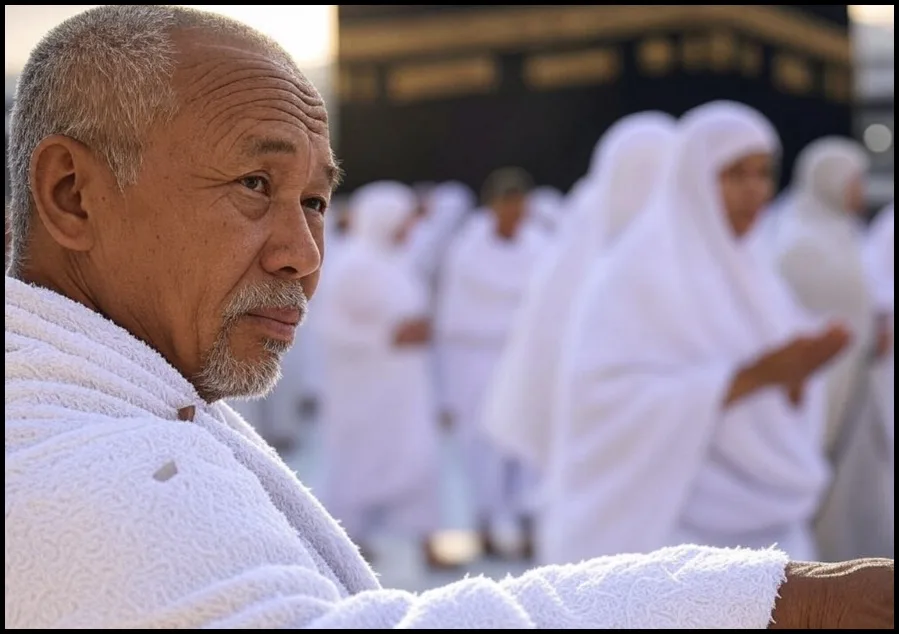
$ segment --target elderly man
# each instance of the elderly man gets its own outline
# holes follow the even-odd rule
[[[241,24],[170,6],[103,6],[78,15],[51,32],[33,52],[20,79],[11,128],[13,262],[6,283],[5,624],[7,628],[300,628],[487,627],[605,628],[676,627],[743,628],[892,626],[892,561],[872,560],[838,565],[790,564],[780,552],[682,547],[644,555],[627,555],[544,569],[499,582],[474,577],[421,595],[383,589],[346,535],[262,440],[221,399],[270,391],[315,286],[323,252],[323,217],[337,177],[323,102],[282,49]]]

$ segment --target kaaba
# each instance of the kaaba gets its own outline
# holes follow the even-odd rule
[[[826,134],[851,135],[852,65],[847,5],[339,5],[339,23],[337,149],[347,175],[345,186],[350,190],[369,181],[386,178],[408,182],[459,179],[476,188],[494,167],[517,164],[531,172],[537,182],[567,190],[586,169],[594,144],[608,126],[626,114],[653,108],[677,115],[712,99],[741,101],[762,110],[778,127],[784,144],[783,169],[785,179],[797,152],[811,140]]]

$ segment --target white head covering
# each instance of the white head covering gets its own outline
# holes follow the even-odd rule
[[[553,249],[537,270],[497,371],[488,398],[485,420],[486,428],[503,445],[539,466],[544,466],[548,456],[553,392],[558,368],[560,338],[570,320],[571,310],[591,263],[609,247],[613,238],[648,201],[674,140],[676,120],[663,113],[647,112],[627,116],[611,127],[598,143],[591,169],[592,180],[586,182],[576,208]]]
[[[546,542],[571,553],[578,543],[593,545],[578,556],[647,551],[669,543],[684,520],[708,535],[735,535],[808,521],[817,505],[828,471],[820,449],[823,423],[820,392],[809,385],[803,407],[794,410],[781,390],[763,391],[726,410],[724,398],[739,367],[808,330],[810,325],[772,269],[756,261],[728,224],[720,192],[719,174],[731,163],[753,153],[776,153],[780,146],[773,126],[757,111],[734,102],[714,102],[690,111],[681,120],[675,147],[660,191],[606,261],[595,263],[578,304],[560,368],[549,490],[565,497],[551,510]]]
[[[417,199],[413,191],[404,184],[393,181],[378,181],[364,186],[355,192],[350,202],[351,223],[349,231],[353,240],[382,251],[395,251],[400,248],[395,243],[395,237],[400,228],[413,216],[417,207]]]
[[[792,211],[810,219],[830,215],[845,216],[849,210],[845,208],[848,189],[852,180],[862,177],[869,168],[870,162],[867,154],[862,146],[854,140],[840,137],[825,137],[812,142],[801,153],[797,159],[792,186]]]

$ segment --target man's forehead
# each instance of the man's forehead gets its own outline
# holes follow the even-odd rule
[[[230,33],[214,33],[201,29],[186,29],[176,33],[175,40],[178,51],[177,60],[173,81],[177,90],[188,103],[213,98],[220,98],[226,94],[248,89],[241,82],[259,80],[265,78],[277,82],[277,90],[294,94],[305,113],[316,123],[311,127],[318,135],[323,132],[322,125],[327,123],[327,114],[322,100],[316,89],[291,61],[277,46]]]

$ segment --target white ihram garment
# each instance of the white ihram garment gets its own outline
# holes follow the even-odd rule
[[[397,347],[392,341],[399,326],[407,320],[428,317],[427,292],[423,282],[416,276],[393,237],[414,212],[416,202],[410,189],[398,183],[380,182],[367,185],[354,196],[349,239],[316,307],[325,350],[325,381],[322,404],[322,433],[326,472],[323,501],[354,539],[368,539],[379,523],[394,531],[420,538],[439,527],[438,422],[427,345]]]
[[[891,556],[893,551],[893,503],[893,478],[892,423],[885,425],[876,397],[876,370],[873,360],[877,304],[864,263],[864,236],[861,222],[844,207],[851,181],[864,175],[869,163],[864,148],[854,141],[841,138],[822,138],[807,147],[799,156],[790,195],[784,207],[775,240],[777,264],[799,300],[810,312],[844,322],[854,335],[847,349],[827,368],[828,414],[828,446],[835,471],[833,486],[815,524],[822,559],[834,561],[865,556]]]
[[[493,519],[504,520],[522,511],[523,496],[527,495],[519,468],[493,446],[484,432],[482,421],[483,399],[535,263],[545,243],[543,236],[523,222],[514,238],[506,241],[496,235],[494,217],[487,212],[480,212],[467,222],[450,248],[444,265],[436,321],[444,405],[452,415],[473,490],[476,511],[481,520]]]
[[[562,340],[571,321],[572,310],[592,263],[610,249],[614,241],[649,200],[657,182],[674,137],[675,119],[663,113],[647,112],[626,117],[613,125],[597,144],[586,183],[556,241],[540,262],[532,279],[487,395],[484,418],[485,428],[498,445],[523,459],[540,471],[545,469],[551,454],[553,408]]]
[[[780,210],[772,253],[777,267],[802,305],[813,314],[841,320],[854,336],[848,347],[827,370],[828,409],[827,446],[832,449],[859,391],[868,388],[865,375],[870,365],[870,352],[874,342],[875,304],[869,288],[862,257],[863,239],[860,222],[843,208],[850,179],[864,175],[868,162],[864,149],[852,140],[839,138],[823,138],[806,147],[797,159],[794,180]]]
[[[760,113],[738,103],[717,102],[693,110],[680,121],[678,137],[659,195],[634,223],[608,258],[596,264],[578,301],[570,337],[564,344],[554,431],[558,434],[547,477],[548,509],[541,521],[540,553],[546,561],[569,562],[612,552],[644,551],[666,545],[695,542],[716,545],[780,545],[796,558],[814,557],[810,523],[829,477],[822,448],[823,418],[820,390],[809,384],[802,407],[793,407],[781,390],[767,389],[725,409],[726,394],[740,367],[810,329],[809,320],[802,314],[773,270],[756,261],[731,232],[719,194],[718,173],[730,163],[752,153],[778,151],[777,134]]]

